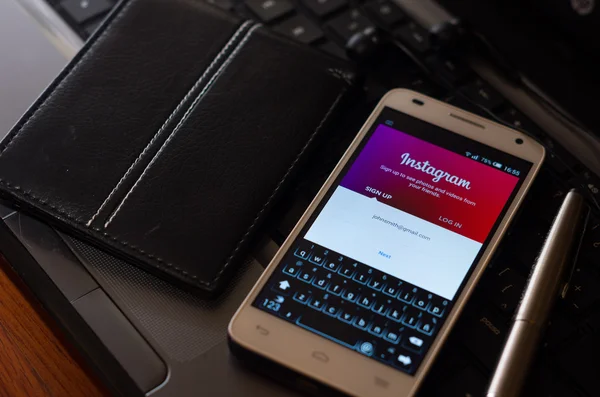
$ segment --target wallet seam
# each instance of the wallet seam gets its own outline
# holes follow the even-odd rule
[[[256,24],[246,32],[243,38],[236,46],[232,52],[212,75],[206,85],[188,108],[176,126],[145,168],[143,172],[112,213],[104,225],[105,230],[107,228],[130,196],[144,178],[155,162],[159,158],[163,151],[177,134],[181,128],[187,121],[191,114],[203,100],[206,95],[217,81],[221,75],[236,58],[240,52],[245,46],[252,36],[255,31],[263,25]]]
[[[196,275],[191,274],[165,261],[161,258],[148,253],[136,246],[115,237],[98,228],[85,226],[85,223],[78,220],[71,214],[53,205],[20,187],[0,178],[0,182],[6,185],[9,189],[19,191],[22,195],[27,196],[34,200],[40,204],[47,207],[86,228],[96,232],[109,239],[133,250],[155,262],[156,267],[166,270],[162,264],[176,271],[185,278],[191,279],[195,282],[203,285],[209,287],[216,283],[231,264],[233,259],[256,225],[262,214],[269,205],[297,163],[331,115],[339,102],[346,91],[345,87],[338,95],[322,119],[283,176],[263,206],[256,215],[253,221],[232,252],[220,270],[210,282],[202,280],[198,280]]]
[[[213,76],[212,70],[217,66],[220,60],[234,44],[236,44],[239,36],[246,31],[246,28],[254,22],[249,20],[240,25],[208,66],[180,102],[139,155],[134,161],[103,202],[95,213],[86,224],[89,227],[105,208],[106,206],[114,196],[122,185],[128,178],[135,167],[166,129],[175,116],[194,93],[206,79]],[[161,148],[166,144],[166,140],[161,147]],[[110,220],[105,224],[105,228],[110,221]]]

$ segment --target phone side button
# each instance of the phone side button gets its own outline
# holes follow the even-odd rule
[[[323,352],[319,351],[313,351],[311,355],[313,358],[317,360],[325,363],[329,362],[329,358],[328,355]]]

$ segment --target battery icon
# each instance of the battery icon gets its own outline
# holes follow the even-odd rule
[[[502,168],[502,164],[498,162],[493,162],[493,164],[492,165],[497,168]]]

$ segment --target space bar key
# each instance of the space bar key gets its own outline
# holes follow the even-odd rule
[[[337,319],[319,312],[310,310],[311,311],[301,316],[297,321],[297,325],[319,335],[332,340],[354,350],[357,343],[361,338],[361,332],[352,326]]]

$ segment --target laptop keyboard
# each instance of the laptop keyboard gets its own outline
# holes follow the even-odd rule
[[[344,45],[352,35],[372,25],[372,21],[385,28],[432,71],[427,77],[408,57],[391,57],[371,73],[378,80],[369,88],[374,102],[350,113],[356,123],[344,130],[354,132],[370,112],[371,107],[387,88],[405,87],[422,92],[484,116],[499,119],[536,137],[552,150],[520,213],[465,309],[420,392],[420,396],[475,397],[483,394],[501,350],[526,280],[555,214],[566,194],[573,187],[586,188],[588,197],[600,198],[600,180],[464,64],[458,59],[452,59],[435,52],[428,32],[413,21],[395,4],[387,0],[352,1],[344,0],[205,0],[219,8],[259,20],[275,31],[335,56],[345,58]],[[600,387],[597,375],[600,371],[597,358],[600,350],[600,269],[597,264],[600,251],[600,220],[596,214],[592,217],[567,297],[557,303],[535,364],[527,383],[524,396],[596,396]],[[280,244],[288,234],[341,155],[352,136],[347,134],[333,134],[321,145],[319,161],[308,166],[279,210],[270,235]],[[333,315],[326,311],[345,299],[331,291],[332,280],[325,289],[314,282],[331,273],[331,279],[346,281],[358,289],[354,292],[359,298],[370,286],[324,266],[313,266],[316,270],[309,283],[301,278],[307,273],[300,269],[293,280],[295,288],[291,301],[295,304],[313,305],[316,321],[346,321],[341,311]],[[106,16],[115,2],[111,0],[47,0],[83,39],[89,37]],[[433,314],[396,298],[384,317],[370,309],[370,318],[386,318],[381,337],[382,345],[406,349],[407,355],[416,353],[403,344],[406,338],[395,344],[389,313],[393,310],[402,311],[401,326],[407,311],[435,318]],[[301,297],[309,288],[322,292],[322,307],[315,307],[315,300],[303,302]],[[357,313],[348,313],[357,331],[378,334],[378,329],[363,329]],[[418,321],[413,336],[426,343],[426,334],[419,332]],[[355,4],[360,4],[363,12],[358,11]],[[383,296],[383,291],[372,292]]]

